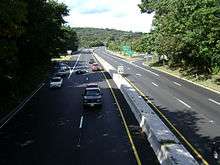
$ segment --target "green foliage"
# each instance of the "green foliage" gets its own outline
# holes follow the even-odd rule
[[[79,38],[80,43],[80,47],[88,47],[95,46],[108,45],[109,43],[113,44],[113,42],[119,43],[118,42],[118,41],[125,42],[125,40],[128,40],[133,37],[135,33],[123,31],[111,29],[107,29],[89,28],[74,28]]]
[[[139,5],[142,12],[155,11],[155,17],[153,25],[153,30],[151,34],[152,42],[151,49],[156,51],[160,55],[167,55],[169,59],[171,64],[182,64],[189,67],[193,67],[200,72],[211,73],[213,68],[220,68],[220,51],[219,47],[220,35],[220,19],[216,17],[216,13],[219,13],[220,9],[219,5],[218,0],[193,0],[195,1],[187,0],[159,0],[161,1],[153,0],[144,1]]]
[[[77,49],[78,45],[76,33],[69,27],[63,27],[65,23],[63,17],[68,15],[68,10],[66,6],[55,1],[51,0],[1,0],[0,7],[0,49],[0,77],[1,87],[0,102],[3,103],[8,104],[8,110],[12,107],[14,102],[16,104],[18,99],[30,92],[30,90],[34,87],[33,84],[36,84],[36,77],[41,77],[43,71],[45,71],[50,61],[50,58],[67,49],[72,49],[73,51]],[[0,106],[0,114],[2,108]],[[41,71],[35,72],[38,70],[43,70]]]
[[[64,31],[64,36],[62,40],[61,39],[63,47],[61,51],[64,52],[66,52],[66,50],[70,50],[75,51],[78,49],[79,43],[78,37],[74,29],[68,26],[64,26],[62,29],[63,33]]]

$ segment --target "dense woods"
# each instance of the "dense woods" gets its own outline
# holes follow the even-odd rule
[[[1,88],[0,99],[1,105],[0,110],[4,109],[8,109],[14,106],[23,96],[31,91],[41,79],[43,74],[47,72],[51,57],[56,56],[60,53],[64,52],[68,49],[76,50],[78,45],[76,32],[72,28],[64,26],[65,22],[63,17],[68,15],[68,11],[67,6],[64,5],[51,0],[1,0],[0,7],[0,60],[0,76]]]
[[[105,45],[106,46],[110,49],[112,50],[119,51],[121,50],[122,46],[127,45],[132,45],[132,43],[141,38],[142,34],[143,33],[137,33],[131,32],[112,29],[108,29],[90,28],[74,28],[79,38],[80,46],[83,47],[90,47],[101,46]]]

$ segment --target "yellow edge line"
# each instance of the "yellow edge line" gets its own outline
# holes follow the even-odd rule
[[[102,73],[108,85],[113,96],[119,111],[123,121],[127,134],[129,138],[129,140],[131,144],[136,160],[138,165],[142,165],[142,164],[141,162],[137,151],[132,138],[129,130],[124,116],[122,112],[122,110],[118,102],[114,92],[113,89],[112,89],[108,79],[107,78],[103,72]]]
[[[158,112],[166,121],[176,132],[184,141],[191,149],[197,156],[199,159],[200,157],[200,159],[204,165],[209,165],[209,164],[201,155],[189,142],[175,127],[168,119],[166,116],[164,116],[162,112],[147,98],[142,91],[139,91],[141,90],[137,88],[130,80],[125,77],[126,80],[141,94],[148,102],[149,103],[155,108]]]

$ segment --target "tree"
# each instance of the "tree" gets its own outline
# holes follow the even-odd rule
[[[155,17],[153,24],[153,29],[152,35],[154,39],[153,41],[152,47],[158,54],[162,55],[164,54],[168,56],[171,64],[183,64],[183,65],[196,68],[200,72],[211,73],[214,67],[220,66],[219,56],[219,52],[220,28],[219,30],[220,24],[219,18],[215,17],[215,13],[219,12],[220,8],[217,0],[193,0],[195,1],[187,0],[159,0],[161,1],[153,0],[144,1],[139,5],[142,12],[152,11],[156,12]]]
[[[68,10],[66,5],[52,0],[2,0],[0,4],[0,46],[0,80],[2,89],[0,95],[0,102],[10,107],[4,109],[10,109],[16,101],[31,91],[44,70],[43,69],[49,65],[51,57],[55,56],[62,50],[66,49],[66,47],[70,48],[77,49],[77,40],[76,33],[71,29],[65,31],[63,27],[65,23],[63,17],[68,15],[69,10]],[[2,106],[1,104],[0,110],[2,110]]]

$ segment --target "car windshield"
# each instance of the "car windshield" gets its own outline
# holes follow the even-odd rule
[[[96,84],[91,84],[90,86],[90,84],[86,87],[93,88],[97,88],[99,86]]]
[[[53,78],[52,77],[51,82],[60,82],[61,80],[61,78]]]
[[[100,95],[100,90],[98,89],[94,89],[92,90],[86,90],[86,96],[96,96]]]

